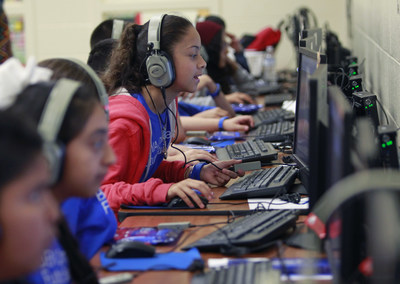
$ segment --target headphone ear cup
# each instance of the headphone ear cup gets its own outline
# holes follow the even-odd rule
[[[65,148],[64,144],[60,143],[46,142],[44,144],[44,153],[47,159],[49,165],[50,179],[50,184],[53,185],[60,181],[62,174],[64,164],[65,154]]]
[[[146,67],[148,78],[152,85],[158,87],[162,87],[166,88],[172,85],[175,79],[175,72],[174,67],[172,61],[169,57],[168,54],[162,51],[158,51],[157,53],[151,53],[146,60]]]

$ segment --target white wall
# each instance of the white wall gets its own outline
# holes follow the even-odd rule
[[[366,0],[352,0],[352,26],[354,53],[361,59],[365,58],[365,76],[363,82],[367,90],[375,94],[381,102],[389,114],[393,116],[398,125],[400,124],[400,115],[397,108],[400,104],[399,92],[400,72],[400,23],[399,0],[382,1]],[[386,122],[381,112],[380,114],[381,124]]]
[[[26,19],[26,55],[34,55],[39,60],[52,57],[73,57],[86,60],[89,50],[89,39],[91,32],[100,21],[111,15],[132,15],[139,11],[143,13],[143,20],[147,20],[153,14],[164,12],[178,11],[186,15],[189,19],[194,20],[198,10],[206,10],[220,15],[226,20],[228,29],[239,36],[246,33],[253,34],[268,26],[276,27],[277,23],[300,7],[307,6],[317,14],[320,25],[328,21],[331,29],[339,34],[341,40],[347,45],[348,41],[346,32],[345,7],[345,0],[282,0],[278,1],[268,0],[205,0],[199,1],[189,0],[72,0],[23,0],[22,3],[6,2],[5,9],[8,14],[23,14]],[[294,68],[296,60],[293,47],[284,34],[277,51],[278,67]]]

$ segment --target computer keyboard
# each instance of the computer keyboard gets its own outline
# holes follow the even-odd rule
[[[255,127],[254,125],[255,128],[264,124],[269,124],[274,123],[280,121],[290,120],[294,120],[295,116],[295,114],[291,111],[286,110],[281,108],[274,108],[276,109],[271,109],[259,111],[255,114],[252,116],[254,121]]]
[[[289,229],[294,227],[299,213],[295,210],[275,210],[265,211],[256,211],[255,213],[241,217],[206,236],[184,247],[184,249],[189,249],[195,247],[202,251],[212,251],[221,252],[221,249],[232,246],[257,247],[275,240],[287,232]]]
[[[220,199],[241,199],[255,197],[272,197],[278,194],[282,194],[286,193],[289,187],[293,184],[295,179],[297,176],[297,169],[293,166],[286,166],[282,165],[280,166],[254,171],[240,178],[234,183],[226,189],[224,193],[220,197]]]
[[[261,139],[266,142],[279,142],[288,140],[292,139],[294,131],[294,121],[279,121],[279,122],[268,124],[263,124],[253,129],[248,132],[247,136],[250,137]]]
[[[281,283],[280,278],[280,271],[272,268],[272,262],[268,260],[264,260],[266,261],[241,263],[217,268],[213,268],[203,273],[196,274],[192,277],[191,284],[262,284],[271,283],[269,284]]]
[[[223,148],[216,148],[216,154],[219,160],[241,159],[243,163],[254,161],[261,161],[261,163],[265,163],[277,159],[278,151],[274,148],[272,144],[259,139],[252,139],[254,140],[249,140],[230,145],[228,145]]]

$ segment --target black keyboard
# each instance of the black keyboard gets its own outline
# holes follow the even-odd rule
[[[290,120],[294,120],[295,116],[295,114],[291,111],[286,110],[281,108],[274,108],[276,109],[271,109],[259,111],[255,114],[252,116],[255,124],[255,128],[260,126],[264,124],[269,124],[274,123],[280,121]]]
[[[226,267],[213,268],[203,273],[196,274],[192,277],[191,284],[252,284],[281,283],[280,278],[280,271],[272,268],[272,262],[268,260],[264,260],[266,261],[254,262],[240,263],[240,264],[225,266]]]
[[[220,197],[220,199],[241,199],[255,197],[272,197],[278,194],[285,194],[294,181],[297,176],[297,169],[292,166],[285,166],[281,165],[281,166],[254,171],[240,178],[234,183],[226,189],[224,193]]]
[[[259,139],[255,139],[229,145],[223,148],[216,148],[216,154],[219,160],[241,159],[243,163],[254,161],[269,162],[269,161],[277,159],[278,152],[274,148],[271,143],[264,142],[264,141]]]
[[[202,251],[215,251],[220,252],[221,247],[234,246],[256,247],[275,240],[285,234],[289,229],[294,227],[299,213],[295,210],[272,210],[270,211],[258,211],[252,214],[241,217],[206,236],[188,245],[183,249],[189,249],[195,247]]]
[[[253,138],[261,139],[266,142],[278,142],[287,140],[292,139],[294,131],[294,121],[280,121],[278,122],[269,124],[265,124],[261,125],[256,128],[254,128],[248,132],[248,137],[254,137]]]

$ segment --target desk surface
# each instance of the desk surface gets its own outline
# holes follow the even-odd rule
[[[227,221],[228,216],[208,215],[182,215],[178,216],[164,215],[158,216],[135,216],[127,217],[120,225],[121,227],[152,226],[156,226],[160,223],[167,222],[175,222],[188,221],[193,225],[200,225]],[[133,283],[164,283],[162,284],[190,283],[193,272],[183,271],[150,271],[141,273],[135,278]],[[219,196],[226,189],[222,187],[214,189],[216,197],[206,209],[185,209],[185,211],[205,212],[212,210],[249,210],[246,200],[239,200],[229,201],[230,204],[225,204],[226,201],[219,200]],[[174,251],[180,251],[180,248],[204,236],[217,229],[217,226],[206,226],[208,227],[186,229]],[[323,256],[320,252],[301,249],[284,245],[280,248],[282,257],[287,258],[299,257],[303,258],[314,257],[319,257]],[[246,255],[243,257],[264,257],[273,258],[278,257],[278,247],[272,247],[263,251]],[[219,253],[202,252],[201,255],[206,265],[209,258],[216,258],[227,257]],[[173,246],[157,246],[157,252],[169,252]],[[99,257],[97,254],[92,260],[92,264],[96,267],[100,267],[100,262]],[[305,216],[300,216],[297,222],[298,227],[302,227]],[[100,276],[104,276],[112,274],[112,272],[100,271]],[[323,281],[317,283],[328,283]],[[128,212],[133,210],[125,209]]]

